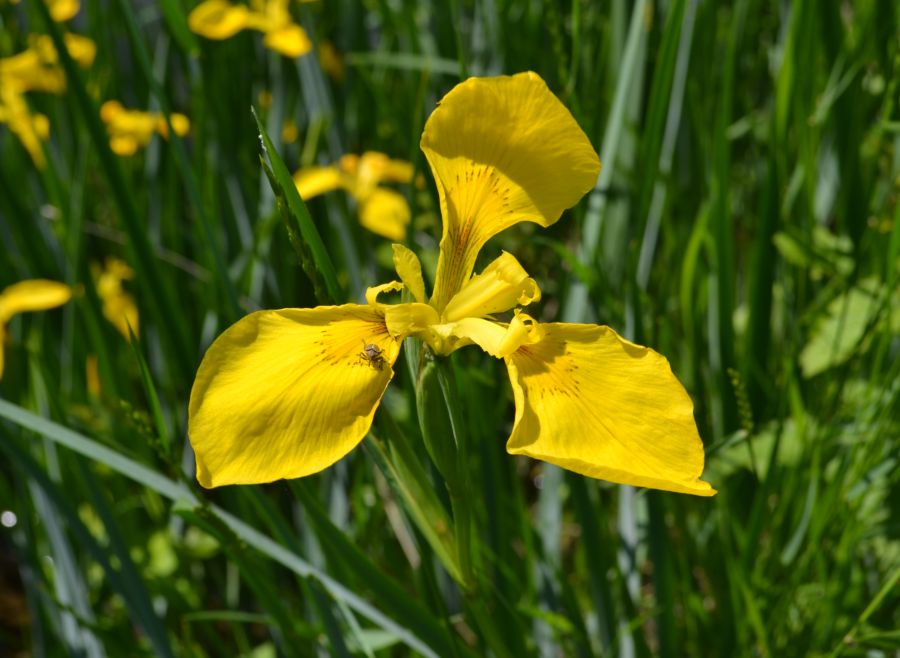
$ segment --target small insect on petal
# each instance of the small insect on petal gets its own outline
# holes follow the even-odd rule
[[[363,351],[359,353],[359,359],[363,362],[378,370],[382,370],[385,363],[385,360],[383,350],[375,344],[365,344]]]

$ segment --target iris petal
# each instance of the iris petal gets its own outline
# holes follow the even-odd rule
[[[446,95],[427,121],[421,142],[438,186],[443,218],[443,230],[433,303],[441,310],[470,276],[479,250],[489,238],[515,223],[528,220],[548,227],[592,188],[599,172],[599,160],[588,139],[569,112],[535,73],[490,78],[472,78],[458,85]]]
[[[468,317],[484,317],[491,314],[507,311],[517,305],[525,305],[541,299],[540,290],[535,281],[531,279],[516,258],[507,252],[504,252],[481,273],[471,278],[449,302],[443,312],[443,320],[449,322]]]
[[[388,334],[382,315],[370,306],[353,305],[254,312],[231,326],[212,344],[200,365],[191,395],[189,410],[189,436],[197,457],[197,480],[205,487],[242,483],[260,483],[309,475],[336,463],[362,440],[371,425],[374,412],[393,374],[392,367],[399,353],[399,343]]]
[[[516,405],[515,424],[507,445],[508,452],[546,461],[581,474],[614,482],[704,496],[714,495],[716,490],[699,478],[703,470],[704,453],[693,416],[693,404],[664,357],[650,349],[627,342],[610,329],[599,325],[541,324],[546,334],[541,342],[521,347],[506,359]]]
[[[401,280],[413,296],[416,302],[425,303],[425,287],[421,269],[421,263],[413,251],[403,245],[394,243],[392,246],[393,252],[393,260],[396,271]]]
[[[342,174],[338,168],[332,166],[324,167],[313,166],[302,169],[295,173],[293,178],[299,194],[304,201],[324,193],[338,189],[345,185]]]
[[[410,221],[411,217],[409,206],[404,196],[397,192],[386,188],[375,188],[360,201],[359,215],[361,225],[367,229],[390,240],[404,240],[406,233],[406,228]]]
[[[63,283],[41,279],[34,279],[19,282],[6,287],[0,294],[0,324],[5,324],[13,315],[24,312],[46,310],[60,306],[68,302],[71,297],[71,288]]]

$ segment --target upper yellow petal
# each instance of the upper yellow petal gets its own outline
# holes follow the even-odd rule
[[[193,32],[210,39],[222,40],[230,37],[247,27],[249,12],[245,6],[239,5],[235,6],[226,0],[206,0],[199,5],[189,14],[188,25]]]
[[[505,251],[481,273],[471,278],[449,302],[444,309],[442,316],[443,321],[451,322],[468,317],[484,317],[491,314],[507,311],[517,305],[524,305],[540,300],[540,290],[535,281],[530,277],[514,256]]]
[[[458,85],[446,95],[427,121],[421,143],[437,183],[443,218],[443,232],[433,300],[440,311],[471,275],[478,251],[491,236],[520,221],[532,221],[544,226],[554,223],[565,209],[574,205],[595,183],[599,170],[599,160],[588,139],[567,110],[537,74],[528,73],[490,78],[472,78]]]
[[[363,305],[258,311],[241,319],[222,334],[207,351],[196,375],[189,406],[189,437],[196,454],[198,482],[205,487],[242,483],[260,483],[309,475],[330,466],[349,452],[368,432],[376,408],[393,374],[392,366],[398,356],[400,344],[388,334],[382,317],[374,308]]]
[[[14,315],[22,312],[46,310],[60,306],[68,302],[71,297],[71,288],[63,283],[41,279],[34,279],[15,283],[5,288],[0,295],[0,324],[4,324]]]
[[[521,347],[506,359],[516,405],[515,424],[506,449],[512,454],[526,454],[587,476],[625,484],[705,496],[713,495],[716,491],[701,479],[705,455],[693,416],[693,404],[664,357],[650,349],[627,342],[606,326],[552,323],[540,325],[547,333],[542,341]]]
[[[404,196],[397,192],[386,188],[377,188],[360,201],[359,210],[360,223],[363,227],[390,240],[401,241],[405,239],[407,226],[410,222],[411,216],[409,206]]]

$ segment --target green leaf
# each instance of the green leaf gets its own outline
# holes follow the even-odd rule
[[[278,204],[279,209],[287,227],[292,244],[297,252],[303,269],[317,287],[317,296],[321,303],[340,303],[344,298],[329,254],[287,168],[275,149],[257,113],[253,109],[253,115],[256,122],[262,149],[262,162]]]
[[[874,319],[879,309],[877,282],[871,278],[839,296],[828,305],[825,316],[816,323],[810,338],[800,355],[800,366],[805,377],[810,378],[846,361],[852,356],[866,333],[867,328]]]
[[[199,506],[200,502],[196,495],[185,486],[167,478],[159,473],[56,423],[38,416],[5,400],[0,399],[0,416],[89,458],[97,461],[172,500],[182,501],[181,509],[184,514],[191,505]],[[395,621],[355,594],[347,587],[231,514],[213,505],[206,508],[238,537],[257,550],[300,576],[315,578],[331,596],[346,603],[348,607],[385,630],[393,633],[408,646],[424,655],[434,657],[438,655],[414,632],[401,622]]]

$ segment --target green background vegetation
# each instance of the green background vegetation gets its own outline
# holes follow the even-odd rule
[[[403,656],[891,656],[900,651],[900,440],[900,321],[897,277],[900,264],[900,42],[895,2],[514,1],[439,2],[331,0],[292,7],[315,42],[330,40],[344,57],[346,78],[327,78],[314,54],[292,61],[264,50],[256,32],[213,43],[194,36],[185,27],[189,1],[87,0],[68,28],[97,41],[97,59],[86,72],[68,65],[69,91],[62,97],[31,94],[30,103],[50,117],[49,168],[39,172],[11,133],[0,125],[0,286],[37,276],[68,282],[80,291],[63,309],[19,316],[11,324],[0,403],[0,509],[15,511],[18,523],[0,531],[0,654],[45,656]],[[370,149],[412,160],[428,184],[404,188],[416,218],[409,242],[433,270],[440,222],[434,189],[417,141],[435,101],[464,76],[538,71],[573,113],[599,152],[604,168],[596,190],[550,230],[518,225],[488,243],[483,260],[510,249],[543,287],[539,319],[598,321],[665,354],[691,394],[708,454],[705,476],[721,492],[711,500],[610,486],[504,453],[514,409],[503,365],[472,348],[440,367],[456,385],[469,451],[466,461],[473,582],[463,589],[449,575],[457,559],[445,536],[455,529],[446,492],[420,437],[412,373],[402,362],[370,437],[335,468],[300,481],[201,492],[194,481],[185,433],[187,401],[196,366],[212,338],[250,309],[317,305],[336,284],[343,301],[358,301],[364,288],[390,279],[390,245],[359,227],[351,201],[339,191],[309,203],[310,214],[338,277],[329,283],[322,256],[308,253],[301,268],[259,159],[260,142],[251,104],[288,169]],[[112,97],[131,107],[185,112],[193,122],[189,137],[155,142],[132,158],[110,153],[97,106]],[[140,308],[140,339],[130,344],[103,317],[90,269],[110,255],[126,259],[136,272],[132,289]],[[36,0],[0,7],[0,57],[21,51],[30,32],[56,33]],[[88,392],[84,367],[97,356],[102,393]],[[284,119],[297,121],[301,140],[282,144]]]

